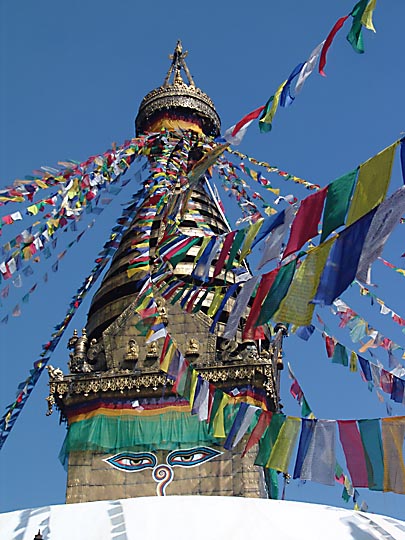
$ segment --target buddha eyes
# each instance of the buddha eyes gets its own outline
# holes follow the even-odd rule
[[[135,472],[147,469],[154,469],[158,463],[156,456],[152,453],[148,452],[128,452],[119,453],[104,460],[117,469],[128,472]],[[196,466],[208,461],[222,453],[209,447],[196,447],[196,448],[180,450],[174,450],[167,455],[166,461],[169,466],[176,467],[189,467]]]
[[[154,454],[146,452],[132,453],[134,452],[122,452],[104,460],[116,468],[130,472],[134,472],[149,468],[154,468],[157,464],[157,460]]]
[[[193,449],[181,450],[176,450],[169,453],[167,457],[167,463],[172,466],[178,466],[187,467],[196,466],[208,461],[221,454],[220,452],[208,447],[198,447]]]

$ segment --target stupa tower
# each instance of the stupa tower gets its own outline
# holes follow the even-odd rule
[[[69,375],[50,368],[50,402],[54,402],[69,427],[61,455],[68,468],[67,503],[157,495],[218,495],[266,497],[268,493],[263,468],[254,464],[256,451],[241,457],[246,437],[228,451],[213,433],[211,424],[192,413],[190,403],[173,390],[173,382],[159,367],[164,338],[149,340],[148,328],[156,321],[172,336],[185,358],[213,387],[272,411],[279,410],[278,385],[281,332],[272,340],[262,335],[260,340],[242,338],[242,330],[249,308],[245,312],[234,335],[224,337],[225,326],[235,301],[241,274],[250,275],[247,265],[239,263],[238,254],[218,271],[218,255],[197,271],[198,263],[208,243],[223,237],[230,229],[203,167],[196,167],[215,146],[214,139],[220,132],[220,120],[211,99],[195,85],[185,62],[186,54],[179,41],[171,57],[171,64],[163,85],[147,94],[141,103],[135,124],[137,137],[143,138],[149,174],[134,203],[135,216],[123,237],[101,285],[92,301],[85,330],[74,333],[70,341]],[[165,258],[166,247],[184,236],[194,238],[193,245],[177,260]],[[213,305],[220,297],[221,288],[234,287],[219,318],[213,323]],[[144,301],[146,288],[153,297],[152,307]]]

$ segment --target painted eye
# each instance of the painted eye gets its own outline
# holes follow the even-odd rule
[[[198,447],[190,449],[177,450],[170,452],[167,457],[167,463],[172,466],[190,467],[199,465],[212,459],[222,453],[218,451],[208,447]]]
[[[128,472],[136,472],[145,469],[149,468],[153,468],[157,465],[157,460],[154,454],[146,452],[132,453],[134,452],[124,452],[115,455],[111,457],[104,460],[114,467]]]

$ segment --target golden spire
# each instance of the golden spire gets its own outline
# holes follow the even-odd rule
[[[173,54],[169,55],[169,57],[172,61],[166,76],[163,86],[165,87],[169,86],[170,82],[170,77],[174,72],[173,84],[184,83],[181,73],[181,69],[183,68],[187,78],[189,85],[194,87],[195,84],[185,61],[185,59],[188,55],[188,51],[183,52],[181,40],[178,40],[175,48]]]

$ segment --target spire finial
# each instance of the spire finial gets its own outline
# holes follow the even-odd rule
[[[163,86],[165,87],[169,86],[170,82],[170,78],[173,73],[173,84],[180,83],[184,83],[181,73],[181,69],[183,69],[186,75],[189,85],[194,87],[195,84],[188,68],[186,64],[185,59],[188,55],[188,51],[183,52],[181,40],[178,40],[175,48],[173,54],[169,55],[169,57],[172,61],[171,65],[167,73]]]

